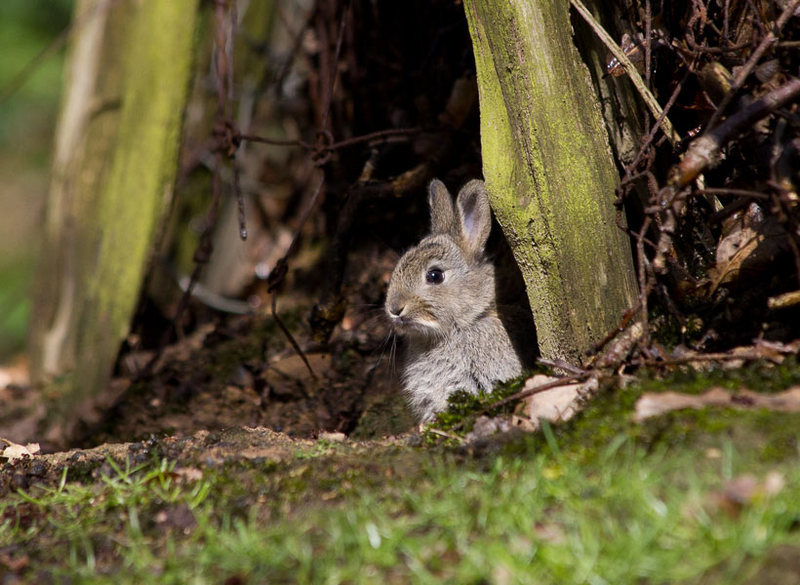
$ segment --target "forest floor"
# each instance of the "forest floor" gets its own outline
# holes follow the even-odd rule
[[[512,429],[468,435],[477,417],[463,405],[431,428],[419,431],[398,390],[379,324],[367,328],[356,310],[344,316],[329,353],[308,351],[313,377],[270,320],[234,319],[198,330],[167,350],[147,377],[141,374],[154,355],[131,350],[120,360],[114,381],[82,420],[49,427],[51,399],[25,382],[25,363],[0,370],[0,441],[0,496],[0,585],[64,583],[154,583],[243,585],[261,583],[452,583],[794,585],[800,582],[800,369],[799,359],[776,354],[761,360],[689,363],[610,378],[574,418],[533,432]],[[452,185],[480,175],[477,100],[461,126],[440,130],[472,69],[471,46],[461,3],[364,4],[348,26],[342,57],[331,135],[339,139],[400,126],[434,128],[381,148],[376,179],[387,179],[434,159],[457,161],[455,168],[436,170]],[[722,137],[726,158],[688,197],[673,198],[677,257],[699,286],[674,298],[711,304],[715,315],[737,334],[735,344],[786,329],[785,340],[795,336],[796,308],[756,315],[761,298],[796,288],[796,259],[787,252],[791,240],[773,236],[776,222],[795,232],[791,219],[796,113],[787,109],[759,122],[757,131]],[[59,62],[50,60],[41,74],[54,80],[26,84],[15,107],[0,112],[7,135],[0,173],[10,176],[0,197],[9,211],[0,218],[0,330],[0,354],[24,346],[32,250],[18,244],[40,224],[56,105]],[[660,29],[653,50],[653,92],[678,98],[667,112],[684,137],[705,126],[716,107],[712,89],[732,77],[752,53],[728,49],[759,45],[771,25],[757,3],[730,4],[741,16],[710,26],[703,2],[664,4],[664,13],[641,30]],[[383,197],[371,200],[358,225],[360,238],[380,240],[382,254],[349,257],[358,273],[349,307],[377,307],[395,259],[384,251],[409,245],[412,198]],[[293,222],[312,166],[311,152],[286,156],[248,148],[249,158],[239,160],[243,183],[267,188],[259,203],[267,236]],[[731,114],[783,86],[796,71],[796,18],[727,111]],[[251,130],[266,135],[298,124],[300,135],[316,136],[312,117],[330,109],[331,104],[287,104]],[[622,193],[637,207],[640,176],[676,165],[678,150],[650,145],[628,170]],[[366,166],[365,152],[356,148],[336,153],[327,177],[343,177]],[[324,29],[327,8],[303,26],[305,45],[332,54],[335,27],[326,45],[309,33]],[[281,296],[281,314],[293,332],[309,311],[297,309],[298,287]],[[20,65],[8,68],[14,75],[46,45],[21,52],[21,34],[0,35],[12,41]],[[316,258],[304,264],[297,255],[291,266],[317,284],[326,279]],[[720,284],[740,286],[736,303],[717,304],[712,294]],[[651,404],[687,406],[640,420],[643,397]],[[690,52],[662,41],[684,39],[700,59],[676,82]],[[330,210],[345,202],[340,178],[329,185]],[[200,116],[195,145],[204,151],[210,123]],[[649,182],[650,208],[664,214],[657,183]],[[310,222],[307,241],[333,235]],[[25,19],[4,18],[0,27],[13,33]],[[198,164],[196,184],[208,192],[206,168]],[[252,214],[249,243],[261,243]],[[330,76],[319,65],[320,97]],[[521,387],[519,379],[498,391],[505,396]],[[509,409],[490,415],[506,421],[518,412]],[[247,39],[263,60],[263,43]],[[49,102],[48,115],[32,111]],[[187,186],[184,201],[198,201]],[[203,71],[202,92],[210,91]],[[10,264],[12,245],[20,252]]]
[[[633,379],[608,383],[573,420],[531,434],[516,430],[470,439],[462,430],[417,430],[386,368],[352,351],[334,359],[321,353],[309,355],[319,379],[310,379],[298,358],[288,353],[267,370],[258,368],[260,337],[273,334],[249,324],[188,341],[166,358],[149,380],[116,381],[125,388],[95,424],[80,428],[68,451],[54,444],[28,456],[8,453],[0,471],[0,574],[2,583],[439,583],[793,583],[800,582],[800,416],[797,400],[800,370],[795,358],[725,368],[682,366],[667,374],[640,373]],[[657,400],[674,391],[700,397],[710,389],[733,391],[735,408],[681,409],[640,421],[633,416],[644,393]],[[771,398],[767,409],[745,388]]]

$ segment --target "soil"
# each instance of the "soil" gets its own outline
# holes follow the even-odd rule
[[[72,444],[89,445],[112,440],[139,440],[151,435],[189,435],[200,429],[216,430],[237,426],[265,426],[293,437],[314,437],[321,432],[337,432],[376,435],[359,427],[366,411],[399,395],[399,389],[391,375],[387,358],[373,354],[371,341],[366,349],[353,340],[340,342],[336,352],[307,351],[302,357],[289,346],[272,352],[265,348],[281,335],[270,321],[249,318],[225,327],[218,327],[204,335],[197,348],[188,350],[187,355],[164,360],[152,376],[132,381],[110,409],[98,420],[76,431]],[[410,419],[401,417],[400,425],[388,430],[396,432],[409,428]]]
[[[355,333],[339,327],[330,343],[335,352],[327,353],[309,350],[305,355],[313,375],[270,317],[247,316],[209,325],[167,348],[149,375],[129,373],[117,375],[103,395],[84,409],[81,421],[70,427],[50,424],[42,404],[46,397],[32,386],[14,385],[2,390],[7,405],[0,417],[0,437],[23,444],[31,442],[41,445],[40,454],[6,462],[0,466],[0,495],[37,485],[57,486],[67,466],[71,477],[94,481],[109,471],[109,460],[132,465],[151,461],[154,454],[174,462],[179,475],[196,468],[252,461],[292,462],[298,453],[313,450],[316,444],[346,444],[346,450],[357,452],[408,441],[415,424],[402,396],[385,343],[387,331],[380,321]],[[140,369],[153,357],[152,352],[130,353],[120,361],[119,370]],[[303,325],[295,323],[296,338],[304,347],[312,344],[302,335]],[[360,318],[349,314],[342,323],[356,323]]]

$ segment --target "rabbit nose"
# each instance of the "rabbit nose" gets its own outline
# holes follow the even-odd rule
[[[397,318],[401,317],[405,311],[406,308],[405,305],[397,306],[399,305],[393,305],[388,307],[388,309],[390,316]]]

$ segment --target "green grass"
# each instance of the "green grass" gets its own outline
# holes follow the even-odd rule
[[[138,468],[108,463],[101,470],[99,481],[86,484],[71,480],[68,471],[59,486],[22,492],[0,500],[0,517],[7,519],[0,533],[0,549],[17,544],[32,558],[29,576],[48,572],[76,583],[222,583],[233,577],[245,582],[354,583],[515,583],[602,584],[698,582],[705,575],[714,575],[713,583],[734,583],[770,549],[786,543],[800,545],[800,471],[797,441],[780,462],[761,463],[756,453],[735,444],[723,433],[700,448],[644,445],[622,433],[597,448],[590,461],[551,432],[547,436],[528,439],[514,446],[514,452],[474,459],[448,451],[412,451],[416,465],[400,465],[397,457],[410,455],[406,450],[379,448],[370,456],[352,457],[333,447],[287,464],[230,464],[221,469],[204,468],[202,480],[183,481],[171,462],[158,458]],[[761,477],[772,469],[783,474],[787,486],[774,497],[758,497],[733,516],[714,505],[714,496],[728,480],[744,472]]]
[[[631,407],[643,391],[664,390],[699,392],[717,383],[734,389],[744,384],[770,391],[798,382],[797,362],[789,360],[780,368],[760,366],[733,372],[679,373],[666,380],[645,380],[626,389],[607,390],[571,422],[476,453],[450,446],[452,441],[424,448],[384,443],[355,444],[324,441],[296,444],[288,459],[229,460],[223,464],[170,459],[172,441],[148,443],[146,457],[131,450],[137,466],[111,460],[102,465],[75,465],[45,486],[36,486],[0,498],[0,560],[27,555],[29,563],[22,576],[35,583],[50,575],[69,583],[405,583],[682,584],[774,583],[774,573],[800,579],[800,545],[800,413],[718,410],[676,412],[638,426],[630,422]],[[774,496],[761,491],[740,505],[721,495],[730,481],[748,473],[760,481],[776,471],[786,483]]]

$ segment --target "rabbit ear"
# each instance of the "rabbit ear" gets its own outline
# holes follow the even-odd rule
[[[445,185],[439,179],[434,179],[430,184],[428,190],[429,195],[428,198],[431,215],[431,234],[437,234],[444,233],[457,235],[457,225],[451,196]]]
[[[483,180],[472,180],[463,187],[458,195],[456,203],[459,218],[461,235],[463,244],[468,251],[475,255],[481,255],[490,233],[491,227],[491,212]]]

